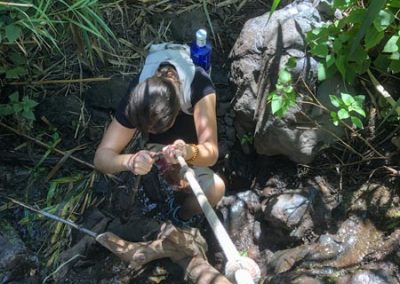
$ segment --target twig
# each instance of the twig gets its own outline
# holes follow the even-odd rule
[[[10,83],[5,82],[5,85],[14,85],[12,86],[19,85],[40,85],[59,84],[66,84],[81,83],[96,82],[103,81],[107,81],[111,79],[111,77],[98,77],[96,78],[86,78],[80,79],[60,80],[46,80],[34,81],[14,82],[8,82]]]
[[[391,174],[389,175],[394,176],[400,176],[400,170],[396,170],[393,168],[387,166],[383,166],[383,168],[384,168],[390,172]]]
[[[385,89],[378,81],[369,69],[368,68],[367,72],[375,88],[388,102],[395,110],[398,115],[400,115],[400,106],[398,106],[396,102],[393,98],[388,91],[385,90]]]
[[[50,148],[55,151],[55,152],[64,156],[67,156],[73,160],[82,164],[92,169],[95,169],[94,165],[75,157],[71,155],[69,155],[69,153],[50,146],[43,142],[28,135],[24,134],[13,128],[7,125],[2,122],[0,122],[0,126],[2,126],[7,129],[13,132],[18,135],[23,137],[31,141],[32,141],[40,146],[50,149]]]
[[[328,133],[334,137],[339,141],[349,150],[362,158],[364,158],[364,156],[353,148],[352,146],[347,143],[337,135],[333,132],[327,129],[314,120],[305,113],[302,110],[300,113],[309,120],[315,125],[323,131],[327,132]]]
[[[348,129],[357,137],[361,140],[375,153],[381,158],[385,159],[385,156],[383,155],[374,148],[369,142],[350,126],[342,120],[340,120],[340,123],[346,127]],[[303,83],[306,87],[308,91],[313,98],[317,103],[321,109],[329,113],[329,109],[322,104],[316,97],[314,94],[309,88],[305,81],[303,79]],[[308,117],[311,121],[315,121],[309,117],[303,112],[302,111],[303,115],[304,115]],[[357,152],[349,145],[353,151]],[[340,139],[341,142],[344,143],[343,140]],[[317,125],[320,127],[321,127],[318,123]],[[333,137],[337,137],[336,135]]]
[[[76,255],[75,255],[65,262],[61,264],[61,265],[57,267],[57,269],[44,278],[43,282],[41,283],[46,283],[47,280],[51,277],[59,272],[63,267],[77,258],[84,257],[83,255],[78,254]]]
[[[34,7],[34,5],[32,4],[15,3],[13,2],[6,2],[0,1],[0,5],[7,6],[23,7]]]

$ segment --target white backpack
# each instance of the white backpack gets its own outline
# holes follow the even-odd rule
[[[151,45],[149,52],[145,60],[145,63],[139,78],[139,83],[154,75],[162,62],[167,62],[175,66],[181,82],[181,88],[179,96],[182,111],[188,114],[192,114],[191,95],[191,84],[193,80],[195,72],[195,66],[191,58],[189,46],[185,44],[164,43],[160,44],[155,44]]]

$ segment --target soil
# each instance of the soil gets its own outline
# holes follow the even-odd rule
[[[220,133],[221,156],[214,169],[226,182],[228,201],[218,208],[218,215],[227,224],[229,209],[241,199],[247,204],[241,212],[251,212],[249,219],[245,219],[230,228],[230,233],[235,236],[235,242],[260,264],[265,283],[296,283],[292,274],[283,274],[277,252],[298,247],[300,252],[315,252],[308,245],[316,243],[323,234],[330,233],[335,234],[351,214],[367,218],[373,222],[358,232],[372,231],[380,243],[390,245],[382,240],[396,232],[400,224],[398,212],[400,200],[399,175],[387,169],[399,164],[400,158],[399,149],[389,142],[380,145],[378,150],[390,157],[383,162],[379,161],[350,165],[354,158],[339,144],[325,151],[310,165],[298,165],[283,157],[270,157],[257,155],[254,151],[245,155],[238,137],[227,138],[226,133]],[[0,195],[8,195],[84,224],[91,229],[100,223],[100,219],[91,219],[90,209],[98,208],[107,220],[113,220],[128,210],[126,200],[135,178],[125,173],[114,177],[107,177],[95,172],[90,166],[96,148],[115,108],[119,96],[110,98],[108,91],[125,89],[131,78],[114,74],[111,82],[91,84],[81,96],[50,95],[43,97],[36,111],[37,120],[30,132],[16,125],[13,120],[1,121],[17,130],[27,133],[25,137],[3,127],[1,131]],[[167,259],[152,262],[139,270],[132,270],[119,259],[92,242],[85,258],[80,259],[64,278],[57,277],[61,257],[64,251],[82,239],[83,235],[44,219],[5,200],[0,200],[0,217],[14,227],[27,249],[24,254],[38,257],[39,261],[27,263],[32,268],[10,280],[16,283],[39,282],[45,280],[49,282],[78,283],[182,283],[183,270]],[[268,8],[260,1],[244,1],[245,5],[235,12],[233,8],[212,12],[212,21],[215,33],[223,37],[214,40],[212,77],[219,95],[218,105],[225,109],[234,93],[229,84],[229,52],[246,19],[263,14]],[[313,207],[330,216],[318,223],[312,215],[314,227],[306,227],[300,237],[288,236],[293,228],[282,229],[281,225],[263,217],[269,201],[283,193],[302,192],[320,177],[324,179],[327,188],[333,189],[326,195],[318,195],[319,201],[325,208]],[[162,18],[171,18],[171,37],[177,41],[189,41],[198,25],[208,22],[200,13],[193,12],[176,15],[155,14],[152,20],[156,23]],[[398,245],[393,245],[384,256],[369,259],[352,251],[346,253],[355,258],[352,268],[357,267],[369,270],[361,261],[379,266],[384,260],[391,271],[390,278],[399,283],[399,270],[389,264],[399,265],[399,254]],[[218,245],[209,227],[204,223],[201,230],[209,246],[208,258],[211,264],[223,271],[225,261]],[[218,117],[218,127],[225,131],[234,131],[229,110]],[[387,188],[383,192],[362,190],[362,185],[374,182]],[[311,283],[336,283],[321,271],[310,274],[312,279],[318,279],[317,274],[323,275],[321,282],[306,282]],[[339,263],[329,263],[349,279],[354,276]],[[247,205],[252,196],[236,197],[248,190],[258,197],[252,207]],[[65,152],[61,154],[39,145],[38,141],[54,145]],[[366,246],[379,250],[371,244],[359,240],[359,250],[367,250]],[[299,253],[291,251],[291,255],[301,263]],[[297,265],[293,264],[286,270],[294,274]],[[361,196],[362,204],[355,202],[355,196]],[[242,224],[252,225],[246,231]],[[344,165],[338,164],[338,155],[342,160]],[[254,242],[254,236],[257,232],[260,236]],[[326,200],[327,195],[337,201]],[[73,214],[65,214],[66,207]],[[325,187],[317,185],[318,191]],[[79,159],[71,159],[70,154]]]

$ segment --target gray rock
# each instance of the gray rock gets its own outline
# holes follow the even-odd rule
[[[275,117],[266,102],[267,95],[275,89],[278,73],[292,56],[297,59],[296,67],[291,70],[293,82],[305,82],[310,90],[315,90],[317,86],[317,61],[306,53],[305,33],[320,25],[321,19],[318,11],[310,2],[295,2],[276,12],[269,18],[268,13],[247,21],[231,52],[230,57],[232,61],[231,70],[231,80],[237,88],[235,96],[234,107],[236,116],[235,127],[238,133],[254,133],[254,146],[258,154],[267,155],[284,155],[298,163],[309,164],[318,152],[336,141],[336,136],[342,136],[343,130],[331,124],[329,113],[322,112],[320,108],[307,104],[303,104],[299,97],[297,106],[291,108],[282,119]],[[329,95],[339,93],[345,86],[335,78],[330,81],[325,82],[318,88],[317,97],[324,105],[329,105]],[[304,85],[296,84],[296,91],[304,98],[308,98],[309,94]]]
[[[106,110],[115,110],[119,102],[123,96],[127,93],[130,81],[132,80],[132,78],[124,77],[113,77],[111,80],[102,82],[95,83],[91,84],[90,89],[86,92],[85,97],[85,101],[87,106],[92,108]]]
[[[310,201],[307,197],[297,193],[292,194],[286,193],[280,195],[277,197],[270,200],[267,204],[267,206],[264,212],[264,218],[269,221],[278,226],[283,226],[289,229],[294,227],[300,224],[304,217],[307,211],[310,206]]]
[[[37,257],[35,256],[29,251],[12,226],[3,220],[0,223],[0,283],[7,283],[28,278],[38,269],[39,265]]]

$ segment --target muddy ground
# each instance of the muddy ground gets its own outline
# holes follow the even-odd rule
[[[260,1],[248,1],[238,12],[231,8],[211,14],[215,32],[220,36],[214,45],[212,77],[218,92],[218,121],[221,156],[214,170],[224,178],[227,186],[226,197],[218,208],[218,214],[226,226],[240,252],[255,259],[261,267],[263,283],[400,283],[399,225],[400,221],[399,148],[389,141],[397,129],[385,129],[388,139],[377,148],[386,155],[387,159],[353,164],[355,158],[339,144],[327,149],[310,165],[297,165],[284,157],[269,157],[257,155],[250,147],[250,154],[243,154],[241,137],[235,137],[233,125],[234,115],[229,105],[234,92],[229,83],[229,52],[246,19],[263,14],[268,8]],[[84,86],[84,92],[66,96],[49,94],[43,97],[36,112],[37,119],[32,130],[25,137],[1,126],[0,193],[47,209],[93,228],[106,218],[113,220],[120,218],[127,209],[126,199],[135,178],[123,173],[115,179],[96,173],[91,167],[94,152],[111,117],[117,102],[133,75],[112,74],[112,81]],[[2,199],[0,206],[1,226],[0,237],[13,237],[10,253],[20,257],[2,268],[0,283],[35,283],[44,282],[81,283],[183,283],[183,272],[181,268],[167,259],[155,261],[139,269],[133,270],[98,244],[91,246],[67,265],[61,260],[65,251],[82,239],[83,235],[64,227],[60,227]],[[196,22],[206,24],[206,19],[194,11],[178,17],[171,26],[171,38],[184,41],[189,39],[197,27]],[[223,272],[225,259],[208,226],[205,222],[200,228],[209,245],[208,257],[211,264]],[[40,146],[39,141],[55,145],[62,153]],[[287,204],[296,206],[295,215],[285,215]],[[19,131],[13,120],[2,120],[6,124]],[[129,230],[137,232],[136,223],[124,231],[129,236]],[[273,215],[274,209],[282,208],[282,215]],[[360,146],[358,142],[349,138],[354,147]],[[155,15],[153,21],[158,22],[160,15]],[[69,214],[63,211],[69,203]],[[80,160],[71,159],[70,154]],[[7,258],[1,258],[5,265]]]

